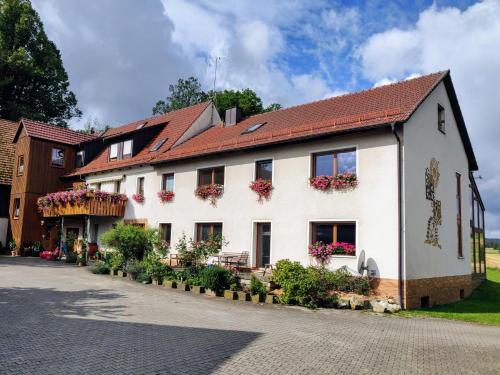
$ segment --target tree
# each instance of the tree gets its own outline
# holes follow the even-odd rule
[[[101,123],[95,116],[94,118],[90,118],[85,122],[84,127],[80,132],[86,134],[97,134],[102,133],[111,128],[111,126],[110,125]]]
[[[161,100],[157,102],[153,109],[153,113],[154,115],[167,113],[176,110],[197,104],[207,99],[207,94],[201,90],[201,86],[197,78],[193,77],[190,77],[186,79],[179,79],[175,85],[169,85],[169,89],[170,95],[165,100]]]
[[[177,84],[169,86],[170,95],[164,100],[158,101],[153,109],[153,115],[162,114],[193,105],[208,100],[214,100],[221,118],[224,118],[226,110],[235,107],[239,107],[242,111],[242,116],[247,117],[256,114],[277,110],[281,108],[281,104],[273,103],[267,107],[263,106],[261,98],[252,90],[248,88],[243,90],[227,90],[215,92],[211,90],[207,92],[201,91],[201,86],[197,78],[190,76],[187,80],[179,79]]]
[[[67,126],[67,120],[73,117],[81,117],[81,112],[77,107],[77,101],[73,92],[69,90],[68,76],[63,66],[59,51],[53,42],[49,40],[44,30],[43,25],[37,13],[32,7],[29,0],[0,0],[0,117],[16,121],[23,117],[57,124],[63,126]]]

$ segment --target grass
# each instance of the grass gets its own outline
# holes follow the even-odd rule
[[[486,261],[487,267],[496,268],[496,269],[500,269],[500,250],[493,249],[491,248],[487,248],[486,251]]]
[[[459,302],[452,304],[435,306],[431,308],[406,311],[400,313],[405,316],[409,316],[432,317],[464,321],[490,325],[500,326],[500,269],[487,268],[487,280],[473,292],[471,296]]]

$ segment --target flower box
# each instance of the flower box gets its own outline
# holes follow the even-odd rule
[[[118,277],[126,277],[127,275],[127,273],[121,270],[118,270],[117,273]]]
[[[162,281],[161,283],[158,279],[152,278],[152,284],[156,286],[162,285]]]
[[[235,291],[229,290],[224,290],[224,298],[229,300],[233,300],[237,299],[237,293]]]
[[[205,295],[206,295],[210,297],[221,297],[222,295],[222,293],[208,288],[206,288],[205,291]]]
[[[177,288],[177,284],[176,281],[168,280],[164,280],[163,282],[163,286],[166,288],[175,288],[173,289]]]
[[[56,192],[48,194],[37,199],[38,210],[43,213],[50,214],[51,211],[60,211],[72,207],[75,209],[87,206],[97,202],[111,206],[124,206],[124,204],[127,200],[127,196],[123,194],[106,192],[97,190],[82,189],[80,190],[75,190]]]
[[[238,291],[237,294],[237,296],[238,300],[243,301],[250,301],[250,294],[246,292],[242,291]]]
[[[224,190],[224,186],[219,184],[211,184],[207,185],[203,185],[198,187],[195,191],[195,195],[199,198],[203,200],[207,200],[207,198],[214,207],[216,204],[217,199],[219,199],[223,194]]]
[[[260,294],[254,294],[256,295],[251,295],[251,301],[254,303],[261,303],[263,299]]]
[[[331,176],[323,175],[312,177],[309,180],[310,185],[314,188],[321,191],[336,190],[346,190],[355,188],[358,184],[357,175],[354,173],[347,173],[342,173],[335,176]]]
[[[183,282],[177,282],[177,289],[184,291],[189,291],[191,290],[190,286],[186,284]]]
[[[133,194],[132,197],[132,199],[138,203],[144,203],[145,199],[144,195],[142,194]]]
[[[276,301],[275,296],[271,294],[267,294],[264,301],[267,304],[274,304]]]
[[[158,199],[159,197],[160,202],[165,203],[170,202],[174,199],[175,193],[172,191],[160,191],[157,193]]]
[[[112,277],[116,276],[117,274],[117,270],[110,269],[109,271],[109,275]]]
[[[191,288],[191,292],[193,292],[195,294],[201,294],[205,293],[205,287],[201,286],[197,286],[193,285]]]
[[[265,199],[268,200],[270,197],[271,193],[273,189],[272,182],[268,180],[263,179],[259,179],[257,180],[252,182],[249,187],[253,191],[258,194],[258,201],[261,202]]]
[[[330,189],[332,184],[333,178],[332,176],[320,175],[322,176],[311,177],[309,180],[311,186],[317,190],[325,191]]]
[[[323,265],[328,262],[331,256],[336,255],[340,255],[355,256],[356,250],[355,245],[344,242],[338,242],[334,243],[326,244],[320,241],[308,246],[308,253],[313,257],[321,264]]]

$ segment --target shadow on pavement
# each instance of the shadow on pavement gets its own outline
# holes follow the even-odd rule
[[[208,374],[259,337],[260,333],[230,330],[158,325],[106,320],[121,315],[123,306],[110,305],[108,301],[122,297],[115,292],[90,290],[73,292],[39,288],[0,288],[0,365],[0,374],[5,369],[13,373],[62,374],[86,373],[197,374]],[[200,321],[204,317],[200,311]]]

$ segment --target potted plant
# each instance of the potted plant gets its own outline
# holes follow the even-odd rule
[[[241,290],[243,291],[237,291],[237,296],[238,300],[243,301],[250,301],[250,293],[245,290]]]
[[[203,268],[199,273],[198,277],[200,281],[201,285],[205,286],[205,294],[209,296],[222,296],[223,290],[227,288],[231,283],[232,279],[232,275],[230,271],[226,269],[219,266],[214,265],[210,265]]]
[[[158,199],[159,197],[160,202],[165,203],[171,202],[173,199],[175,195],[176,194],[172,191],[160,191],[157,193]]]
[[[355,173],[344,172],[346,173],[343,173],[339,174],[333,178],[332,187],[335,190],[342,190],[351,189],[355,188],[358,185],[357,176]]]
[[[256,179],[258,180],[252,182],[249,187],[253,191],[258,194],[258,202],[262,202],[265,198],[267,201],[270,197],[271,193],[273,189],[273,186],[271,181],[263,179]]]
[[[191,291],[195,294],[201,294],[205,293],[205,287],[201,285],[201,280],[200,282],[199,278],[195,278],[192,280]]]
[[[266,288],[262,282],[254,275],[252,274],[250,283],[251,301],[255,303],[259,303],[263,301],[265,297],[266,293]]]
[[[208,185],[203,185],[198,187],[195,191],[195,195],[199,198],[203,200],[205,200],[209,199],[211,204],[211,205],[215,206],[216,204],[217,199],[219,199],[223,194],[224,190],[224,186],[219,184],[210,184]]]
[[[8,247],[9,245],[9,249],[11,252],[11,256],[18,256],[18,252],[17,247],[15,240],[11,239],[9,242]]]
[[[40,253],[43,251],[43,247],[39,241],[36,241],[33,245],[33,256],[39,257]]]
[[[137,259],[133,258],[128,260],[125,267],[125,271],[127,275],[130,280],[136,280],[139,275],[143,272],[143,267],[141,263]]]
[[[166,288],[177,288],[177,284],[176,280],[172,277],[167,277],[167,279],[164,279],[162,285]]]
[[[237,283],[232,283],[229,289],[224,290],[224,298],[229,300],[233,300],[237,299]]]

